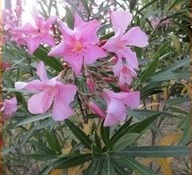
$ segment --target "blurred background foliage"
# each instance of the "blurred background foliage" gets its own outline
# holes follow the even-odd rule
[[[94,19],[98,19],[102,22],[102,26],[98,33],[102,40],[107,39],[114,35],[110,22],[109,16],[111,11],[116,10],[127,10],[133,13],[134,17],[130,27],[138,25],[149,35],[149,44],[145,49],[135,48],[139,61],[141,70],[138,73],[138,77],[134,82],[133,89],[141,91],[141,102],[140,109],[129,111],[129,119],[126,123],[115,128],[104,128],[101,122],[94,118],[94,115],[88,115],[89,121],[87,125],[78,115],[69,121],[57,123],[47,114],[34,116],[27,111],[26,99],[29,95],[27,91],[14,90],[14,82],[19,81],[28,81],[36,78],[35,70],[36,66],[36,62],[39,58],[46,63],[50,75],[57,75],[58,70],[46,55],[48,52],[49,48],[41,48],[31,57],[25,52],[25,48],[19,47],[8,40],[3,46],[3,61],[9,63],[10,67],[5,70],[1,70],[3,73],[3,97],[7,98],[15,95],[19,103],[19,108],[15,116],[4,124],[4,141],[5,143],[3,151],[4,163],[4,174],[22,175],[46,174],[50,173],[53,175],[66,174],[70,175],[87,174],[119,175],[130,174],[143,174],[188,175],[190,170],[189,158],[184,147],[190,145],[190,135],[191,131],[190,118],[190,98],[192,94],[190,81],[189,57],[191,34],[191,16],[190,1],[186,0],[110,0],[106,1],[98,0],[36,0],[37,6],[43,16],[58,15],[61,19],[66,21],[69,27],[73,28],[73,14],[77,13],[86,21]],[[158,19],[157,23],[153,25],[152,18]],[[59,38],[59,30],[55,35]],[[157,146],[164,145],[163,149]],[[111,149],[115,151],[107,151]],[[161,149],[161,153],[157,152]]]

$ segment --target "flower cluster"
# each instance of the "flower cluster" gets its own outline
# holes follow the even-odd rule
[[[67,78],[67,74],[63,74],[64,71],[57,76],[51,79],[49,79],[43,62],[39,62],[37,68],[37,74],[41,80],[34,80],[28,83],[22,82],[16,82],[15,85],[17,89],[25,89],[30,90],[34,95],[28,99],[28,110],[33,114],[41,114],[46,112],[50,109],[52,109],[52,115],[54,120],[61,121],[73,115],[74,111],[71,105],[71,103],[79,94],[78,99],[81,97],[84,108],[89,108],[103,118],[104,118],[104,126],[110,126],[126,120],[128,108],[137,108],[140,103],[140,92],[133,91],[131,87],[132,81],[137,75],[137,70],[139,69],[138,60],[136,54],[132,49],[131,46],[144,47],[148,45],[148,36],[138,27],[133,27],[127,30],[127,27],[132,20],[132,14],[126,11],[113,11],[111,14],[111,19],[115,34],[114,36],[105,41],[101,41],[97,33],[101,25],[100,21],[94,20],[86,22],[81,19],[77,14],[75,15],[74,28],[70,28],[64,23],[56,17],[51,17],[46,20],[41,16],[33,12],[34,24],[30,24],[28,23],[14,29],[14,30],[24,42],[28,49],[28,53],[32,55],[39,46],[41,44],[46,44],[52,47],[48,55],[61,58],[67,70],[71,70],[74,74],[72,75],[74,80],[70,80]],[[53,24],[55,24],[57,19],[62,35],[62,39],[60,43],[55,46],[54,36],[52,36],[50,31]],[[75,80],[80,77],[85,77],[86,79],[85,83],[89,92],[86,94],[81,92],[78,85]],[[98,98],[104,100],[104,107],[102,108],[92,101]],[[106,84],[115,83],[119,90],[115,92]],[[105,72],[106,77],[103,77],[102,72]]]
[[[21,25],[21,21],[22,7],[20,6],[16,6],[16,8],[12,10],[6,9],[4,10],[2,14],[3,18],[2,21],[2,25],[5,35],[3,36],[4,38],[3,37],[4,42],[11,39],[12,37],[12,40],[17,42],[17,43],[21,45],[22,43],[23,45],[23,41],[20,38],[17,33],[14,32],[14,29],[19,26]]]

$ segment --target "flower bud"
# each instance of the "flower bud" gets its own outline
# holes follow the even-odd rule
[[[88,107],[89,105],[89,107],[94,113],[99,115],[100,117],[105,118],[106,114],[105,113],[98,105],[93,102],[89,102]]]

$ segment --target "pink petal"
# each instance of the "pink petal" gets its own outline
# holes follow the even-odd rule
[[[86,50],[86,54],[84,56],[84,62],[87,64],[93,64],[98,58],[102,58],[107,56],[105,52],[99,47],[95,45],[90,45],[92,46],[88,46],[88,48]]]
[[[132,79],[136,77],[137,75],[137,74],[130,66],[124,65],[122,68],[119,78],[119,85],[121,86],[125,84],[130,85],[132,81]]]
[[[130,23],[132,19],[132,14],[130,12],[126,11],[113,11],[111,14],[111,19],[115,32],[115,33],[119,30],[121,33],[122,34],[124,33],[127,27]]]
[[[23,89],[35,91],[38,90],[44,90],[47,86],[47,84],[39,80],[34,80],[28,83],[24,82],[15,82],[15,88],[18,89]]]
[[[55,98],[52,112],[53,116],[53,119],[57,121],[61,121],[64,120],[72,115],[73,115],[74,112],[72,108],[69,106],[75,95],[77,90],[77,87],[72,85],[59,85],[58,88],[58,93],[56,97]]]
[[[116,64],[113,69],[114,75],[115,77],[119,77],[119,75],[123,66],[122,58],[118,58],[118,60]]]
[[[26,42],[29,54],[32,55],[34,52],[38,47],[41,43],[41,37],[35,37],[31,38],[27,37],[28,38],[24,38],[24,39]]]
[[[72,116],[74,112],[72,108],[62,102],[60,99],[56,98],[54,101],[52,112],[52,116],[55,121],[62,121],[71,116],[71,114]]]
[[[29,83],[23,82],[15,82],[15,88],[17,89],[21,89],[25,88],[25,86]]]
[[[24,34],[28,36],[36,35],[38,33],[37,29],[38,30],[37,28],[29,23],[24,24],[26,25],[20,26],[14,29],[14,32]]]
[[[104,126],[110,126],[122,121],[124,121],[126,119],[127,111],[126,113],[126,108],[122,102],[120,100],[112,99],[109,103],[107,111],[107,115],[104,122]]]
[[[49,30],[51,26],[52,24],[53,26],[53,24],[57,19],[59,17],[55,16],[53,17],[49,17],[46,21],[44,27],[48,29]]]
[[[97,31],[99,28],[100,24],[101,23],[96,20],[92,20],[92,21],[87,22],[83,27],[81,30],[80,34],[80,38],[82,38],[87,42],[94,44],[97,44],[99,41],[99,37],[97,35]]]
[[[63,39],[60,44],[54,47],[48,54],[48,56],[55,56],[64,57],[64,52],[65,42]]]
[[[66,55],[65,60],[71,65],[72,69],[77,76],[79,76],[80,75],[83,63],[83,58],[80,54],[80,56],[74,57],[67,57]]]
[[[133,52],[130,48],[126,47],[125,49],[121,50],[121,52],[124,58],[126,58],[127,63],[131,68],[136,69],[140,69],[138,67],[139,63],[138,65],[138,60],[135,52]]]
[[[30,98],[29,97],[28,104],[28,108],[29,112],[31,112],[33,114],[40,114],[44,113],[50,108],[53,101],[53,100],[55,93],[54,89],[49,88],[51,89],[46,89],[43,91],[34,95]]]
[[[34,91],[35,90],[45,90],[43,89],[47,88],[47,84],[46,83],[39,80],[34,80],[28,83],[27,84],[24,88],[25,89]]]
[[[144,47],[148,45],[148,37],[145,32],[144,32],[139,28],[141,27],[132,27],[129,31],[125,33],[123,37],[126,41],[127,46],[128,45],[131,45],[140,47]]]
[[[58,90],[57,99],[58,99],[64,103],[65,105],[69,105],[74,98],[75,95],[77,91],[77,87],[73,85],[63,85],[62,83],[57,86]]]
[[[41,29],[43,26],[45,21],[44,17],[40,16],[38,15],[40,14],[35,14],[33,17],[36,25],[38,29]]]
[[[138,107],[140,104],[140,92],[129,92],[131,93],[127,93],[126,97],[122,99],[122,102],[133,109],[135,108],[139,108]]]
[[[119,50],[118,46],[117,48],[117,43],[121,40],[121,36],[122,36],[119,31],[114,35],[116,36],[111,37],[105,44],[103,47],[105,49],[109,52],[115,52]]]
[[[41,42],[42,43],[46,44],[50,46],[54,46],[55,44],[55,42],[51,34],[47,33],[46,35],[42,37]]]
[[[47,81],[48,79],[47,74],[44,63],[42,62],[44,61],[40,61],[37,66],[37,75],[39,76],[42,81]]]
[[[63,36],[66,37],[66,35],[72,35],[76,33],[76,31],[72,30],[65,24],[60,20],[58,20],[59,25]]]
[[[74,14],[75,18],[74,27],[77,27],[82,28],[86,23],[87,22],[83,21],[81,17],[76,13],[75,12],[75,16]]]

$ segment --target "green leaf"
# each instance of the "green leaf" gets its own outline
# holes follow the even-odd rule
[[[191,121],[191,117],[189,116],[188,115],[185,119],[183,125],[184,123],[183,130],[183,135],[179,143],[179,145],[183,145],[182,146],[187,144],[187,142],[188,144],[191,138],[192,128]]]
[[[93,144],[92,143],[91,148],[93,158],[98,158],[103,156],[104,155],[101,149],[96,146],[97,145]]]
[[[108,155],[105,159],[105,161],[104,161],[102,170],[101,175],[111,175],[115,174],[115,172],[114,168],[112,164],[109,156]]]
[[[47,161],[48,160],[57,158],[57,156],[53,154],[51,154],[44,152],[38,151],[40,152],[37,152],[33,154],[27,155],[30,157],[36,160],[43,161]]]
[[[143,157],[158,158],[175,157],[184,155],[188,155],[190,151],[189,148],[190,147],[184,146],[143,146],[139,147],[133,147],[127,148],[121,151],[116,152],[120,155],[128,157]]]
[[[51,132],[47,131],[46,136],[47,141],[52,149],[53,151],[54,149],[55,153],[57,153],[61,154],[62,153],[62,149],[60,145],[55,131],[53,129]]]
[[[153,82],[165,81],[170,80],[184,79],[188,78],[190,73],[189,72],[188,70],[181,70],[177,71],[175,70],[179,68],[187,65],[188,67],[189,61],[189,57],[186,58],[181,60],[171,65],[166,67],[167,68],[164,68],[157,72],[152,76],[150,81]]]
[[[103,161],[101,159],[97,158],[93,159],[93,160],[90,164],[88,168],[86,169],[85,174],[86,175],[99,175],[100,172],[103,165]]]
[[[69,28],[73,29],[74,27],[74,17],[70,9],[66,6],[65,5],[66,15],[66,21]]]
[[[18,102],[21,102],[26,110],[28,110],[27,103],[23,95],[24,94],[22,94],[19,92],[15,92],[16,97]]]
[[[126,163],[128,167],[130,167],[132,170],[137,172],[143,175],[156,175],[156,174],[155,172],[151,170],[147,167],[141,164],[135,160],[131,158],[129,158],[123,155],[117,154],[124,162],[125,163]]]
[[[45,119],[51,116],[51,114],[40,114],[42,115],[38,115],[30,117],[25,119],[21,122],[16,125],[19,126],[31,123],[37,121]]]
[[[190,74],[189,70],[181,70],[177,72],[168,72],[168,71],[155,74],[156,75],[152,76],[150,81],[153,82],[158,82],[162,81],[175,80],[182,79],[189,80],[189,76]]]
[[[65,168],[67,168],[80,165],[91,160],[92,159],[92,155],[88,153],[89,154],[82,154],[76,155],[64,156],[60,158],[55,161],[54,161],[44,168],[38,175],[46,175],[50,173],[51,171],[52,170],[56,168],[60,169]]]
[[[103,120],[100,127],[100,134],[102,139],[106,146],[107,149],[109,145],[110,135],[110,127],[105,127],[103,126],[104,122],[104,120]]]
[[[136,109],[132,110],[129,110],[129,115],[134,117],[140,120],[144,119],[146,116],[150,116],[156,114],[158,111],[147,110],[143,109]],[[176,117],[177,119],[177,116],[169,113],[170,112],[161,112],[159,115],[159,117],[165,118],[170,117]]]
[[[110,32],[112,33],[109,33],[101,37],[100,40],[103,40],[111,38],[113,35],[114,37],[114,32]]]
[[[185,58],[180,60],[176,62],[175,63],[168,66],[162,69],[155,74],[157,74],[165,72],[167,72],[167,73],[175,70],[179,68],[184,66],[188,66],[190,61],[190,58],[188,57]]]
[[[26,142],[38,132],[36,129],[36,126],[33,126],[33,127],[29,129],[29,130],[26,134],[25,136],[24,134],[24,136],[21,143],[21,147],[23,147]]]
[[[33,55],[39,60],[43,61],[44,63],[52,68],[58,72],[61,72],[63,69],[63,67],[60,61],[57,59],[56,58],[47,56],[49,51],[45,48],[42,46],[40,47],[38,47],[38,48],[34,53]]]
[[[80,0],[84,7],[88,14],[90,12],[88,4],[88,0]]]
[[[54,162],[53,161],[53,166],[56,168],[66,168],[75,166],[80,165],[91,160],[92,160],[92,155],[88,153],[86,154],[80,154],[73,156],[65,156]]]
[[[130,125],[132,121],[133,117],[130,117],[129,120],[124,123],[115,133],[112,137],[111,139],[112,141],[115,137],[119,137],[118,136],[122,131],[123,133],[123,130],[130,126]]]
[[[112,151],[117,151],[121,150],[125,148],[135,141],[140,135],[141,134],[135,133],[128,133],[124,135],[118,140],[119,141],[115,143],[113,147]]]
[[[130,126],[128,126],[123,129],[119,128],[121,129],[121,132],[117,132],[119,133],[117,134],[113,137],[111,139],[109,144],[111,148],[112,148],[115,143],[118,142],[120,138],[124,136],[125,134],[130,133],[141,133],[147,130],[149,127],[153,122],[160,114],[159,112],[158,112],[154,114],[146,119],[145,119],[142,121],[134,124]]]
[[[148,64],[147,68],[145,70],[142,74],[140,81],[140,83],[141,83],[145,81],[152,76],[152,75],[156,70],[158,66],[159,61],[160,60],[156,59],[155,60]]]
[[[128,173],[120,163],[118,160],[118,164],[116,160],[112,159],[112,163],[114,168],[118,175],[124,175],[128,174]]]
[[[91,146],[92,142],[86,134],[74,124],[69,120],[66,119],[65,121],[66,125],[70,128],[71,132],[75,135],[82,144],[84,144],[84,146],[91,150]]]
[[[103,149],[101,147],[101,143],[98,135],[96,131],[95,132],[95,142],[96,146],[100,149]]]
[[[154,55],[153,60],[153,61],[149,63],[146,69],[142,73],[140,81],[141,83],[146,81],[147,80],[154,74],[158,67],[159,60],[163,58],[165,56],[167,56],[167,48],[169,47],[169,43],[166,42],[166,43],[161,46]],[[169,52],[168,54],[170,54]]]
[[[37,147],[39,150],[40,151],[43,153],[46,153],[47,155],[51,155],[54,156],[58,154],[54,154],[56,153],[51,149],[46,146],[46,143],[36,142],[38,141],[33,141],[31,142],[33,146]],[[37,154],[36,152],[35,154]]]
[[[166,102],[166,107],[168,108],[174,106],[172,105],[177,105],[181,103],[188,102],[190,101],[189,98],[183,97],[176,97],[178,98],[170,99]]]

